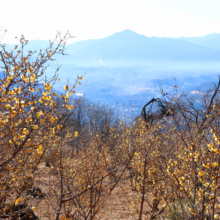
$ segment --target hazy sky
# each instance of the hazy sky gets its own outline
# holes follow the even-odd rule
[[[14,37],[24,34],[26,38],[30,40],[39,39],[49,40],[54,38],[58,29],[64,34],[68,29],[72,35],[76,36],[75,40],[98,38],[102,38],[125,29],[130,29],[138,33],[148,36],[162,36],[169,37],[192,36],[200,36],[212,33],[220,33],[220,0],[2,0],[0,11],[0,28],[9,30],[3,41],[10,43],[15,42]]]

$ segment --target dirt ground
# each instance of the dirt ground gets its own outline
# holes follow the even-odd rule
[[[137,213],[140,208],[140,203],[136,203],[139,195],[136,191],[131,191],[131,187],[127,179],[122,180],[122,181],[112,192],[107,198],[104,203],[100,210],[95,219],[111,220],[121,220],[134,219],[138,219],[139,214]],[[57,210],[57,199],[53,197],[53,189],[55,189],[58,183],[56,177],[56,171],[52,168],[45,166],[45,163],[41,163],[39,166],[36,174],[37,176],[35,183],[35,186],[39,187],[42,191],[48,194],[43,198],[30,198],[28,202],[29,206],[34,208],[34,213],[39,217],[39,219],[45,220],[48,219],[54,220]],[[142,219],[149,220],[149,214],[143,214]],[[144,206],[144,210],[150,210],[150,207],[145,202]],[[61,217],[64,216],[61,210]]]

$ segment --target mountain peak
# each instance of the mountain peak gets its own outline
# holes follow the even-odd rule
[[[128,29],[124,30],[120,32],[118,32],[103,39],[103,41],[108,42],[116,42],[116,41],[120,43],[120,42],[123,43],[128,43],[128,42],[132,43],[139,42],[145,40],[147,39],[145,38],[149,38],[143,35],[141,35],[131,30]]]
[[[133,33],[131,34],[137,34],[137,33],[129,29],[126,29],[120,32],[116,32],[118,33],[122,33],[129,34]]]

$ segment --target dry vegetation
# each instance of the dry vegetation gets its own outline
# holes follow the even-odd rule
[[[74,87],[65,86],[65,94],[59,96],[51,90],[57,79],[58,68],[53,78],[46,80],[42,80],[46,70],[46,65],[56,53],[64,54],[65,45],[68,35],[61,38],[59,33],[56,38],[57,48],[51,42],[50,47],[37,53],[30,51],[25,55],[22,50],[28,42],[21,36],[20,44],[11,51],[7,51],[6,45],[1,44],[0,57],[4,75],[0,81],[0,144],[0,219],[87,219],[218,219],[220,214],[219,187],[218,183],[219,173],[220,148],[219,117],[220,109],[218,93],[220,82],[216,86],[215,91],[208,91],[203,98],[195,97],[191,98],[179,93],[175,86],[173,94],[166,94],[161,90],[161,99],[151,101],[143,108],[143,118],[138,118],[130,125],[118,121],[111,110],[105,106],[100,106],[90,103],[84,99],[69,100],[71,95],[75,93],[75,86],[79,86],[83,77],[78,77]]]

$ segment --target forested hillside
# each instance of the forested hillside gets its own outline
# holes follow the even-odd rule
[[[128,124],[115,114],[114,110],[107,105],[103,105],[92,102],[84,98],[76,98],[75,93],[84,81],[84,75],[77,76],[74,82],[66,81],[61,94],[53,90],[55,82],[59,85],[61,79],[58,74],[61,67],[58,65],[52,77],[47,77],[47,64],[53,62],[53,56],[65,54],[65,45],[68,35],[62,37],[58,35],[54,45],[52,41],[45,50],[36,52],[30,50],[25,54],[22,49],[29,43],[23,36],[19,43],[9,50],[1,43],[0,57],[2,68],[0,84],[0,182],[0,219],[57,219],[180,219],[218,219],[220,210],[219,176],[220,148],[219,113],[220,115],[219,95],[220,79],[216,81],[215,86],[201,95],[194,95],[181,92],[178,85],[174,85],[168,94],[161,84],[160,95],[156,98],[150,99],[144,104],[140,117],[134,117],[132,123]]]

